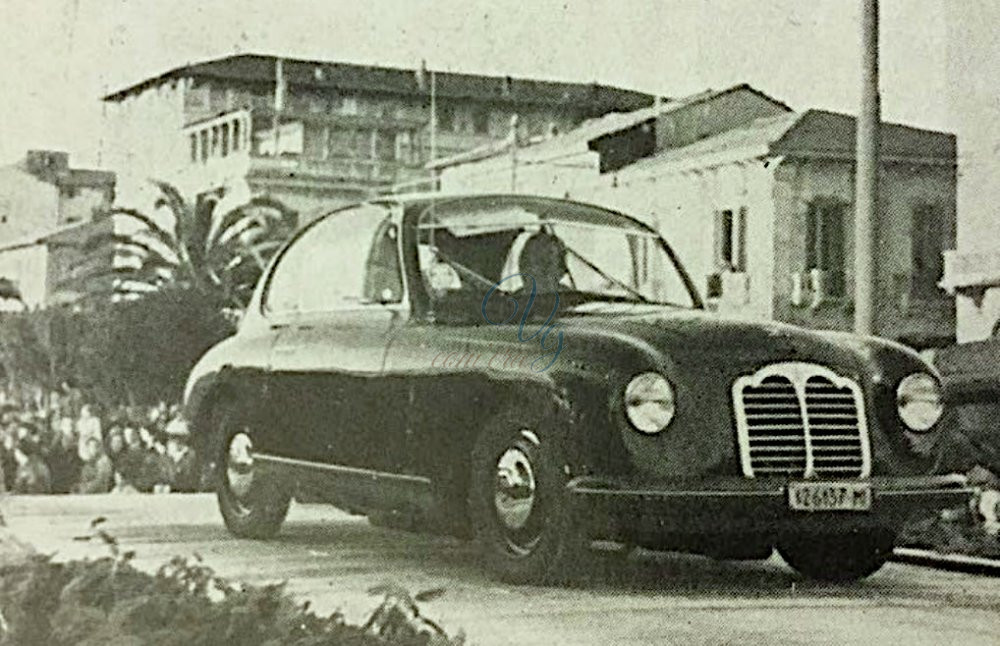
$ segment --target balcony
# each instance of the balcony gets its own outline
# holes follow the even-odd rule
[[[248,180],[302,183],[327,182],[348,183],[371,187],[384,187],[430,176],[427,171],[393,161],[349,158],[314,159],[301,156],[284,155],[279,157],[267,156],[251,156]]]

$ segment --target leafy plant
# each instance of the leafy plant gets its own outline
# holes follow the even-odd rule
[[[176,188],[165,182],[154,181],[161,195],[156,203],[157,212],[165,212],[165,219],[130,208],[116,208],[109,211],[106,217],[130,219],[141,227],[136,233],[127,234],[116,232],[114,226],[103,228],[85,242],[83,248],[85,259],[80,266],[95,266],[100,268],[83,277],[90,295],[105,296],[110,292],[132,296],[137,296],[169,286],[188,288],[215,298],[226,307],[241,310],[245,305],[260,275],[270,258],[295,229],[298,221],[298,214],[278,200],[268,197],[254,197],[245,204],[223,213],[217,212],[218,198],[201,196],[193,202],[185,199]],[[89,262],[89,258],[97,258],[100,262]]]
[[[93,541],[107,545],[109,556],[101,559],[58,563],[45,556],[32,556],[17,564],[0,568],[0,646],[11,644],[156,644],[186,646],[208,646],[218,644],[318,646],[335,645],[368,646],[381,645],[444,646],[464,643],[462,636],[450,639],[440,627],[420,615],[415,602],[438,596],[441,590],[428,591],[412,596],[396,586],[377,586],[372,593],[384,594],[384,600],[364,626],[349,625],[338,611],[324,618],[310,611],[308,603],[298,603],[284,590],[284,584],[257,586],[235,584],[218,576],[197,554],[191,560],[177,556],[150,575],[133,567],[134,552],[122,550],[118,541],[104,527],[104,518],[97,518],[78,540]]]

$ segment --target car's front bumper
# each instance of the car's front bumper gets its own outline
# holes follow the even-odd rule
[[[898,529],[912,518],[967,502],[972,492],[962,475],[911,477],[873,477],[860,482],[868,482],[872,492],[870,509],[863,511],[800,511],[791,509],[788,497],[788,481],[776,479],[751,479],[739,477],[723,477],[652,482],[593,477],[577,477],[567,484],[568,489],[581,517],[592,520],[598,532],[608,527],[596,527],[609,522],[617,533],[697,535],[714,534],[780,534],[784,532],[811,532],[848,531],[855,528],[871,528]]]

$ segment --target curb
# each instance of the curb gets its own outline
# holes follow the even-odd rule
[[[896,548],[891,560],[901,563],[986,576],[1000,576],[1000,560],[985,558],[953,553],[942,553],[930,550],[911,548]]]

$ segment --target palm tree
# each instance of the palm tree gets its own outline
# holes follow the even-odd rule
[[[117,294],[133,296],[170,286],[193,289],[206,295],[218,298],[223,307],[240,310],[244,308],[260,275],[270,258],[297,227],[297,213],[273,198],[257,197],[225,213],[217,213],[218,198],[201,197],[192,203],[184,199],[176,188],[167,183],[156,181],[160,196],[156,203],[156,209],[165,207],[170,215],[168,224],[164,225],[156,219],[135,209],[117,207],[106,214],[125,217],[143,225],[139,231],[129,234],[116,233],[112,227],[86,241],[83,250],[84,256],[99,256],[101,269],[83,279],[90,284],[88,292],[94,295]]]

